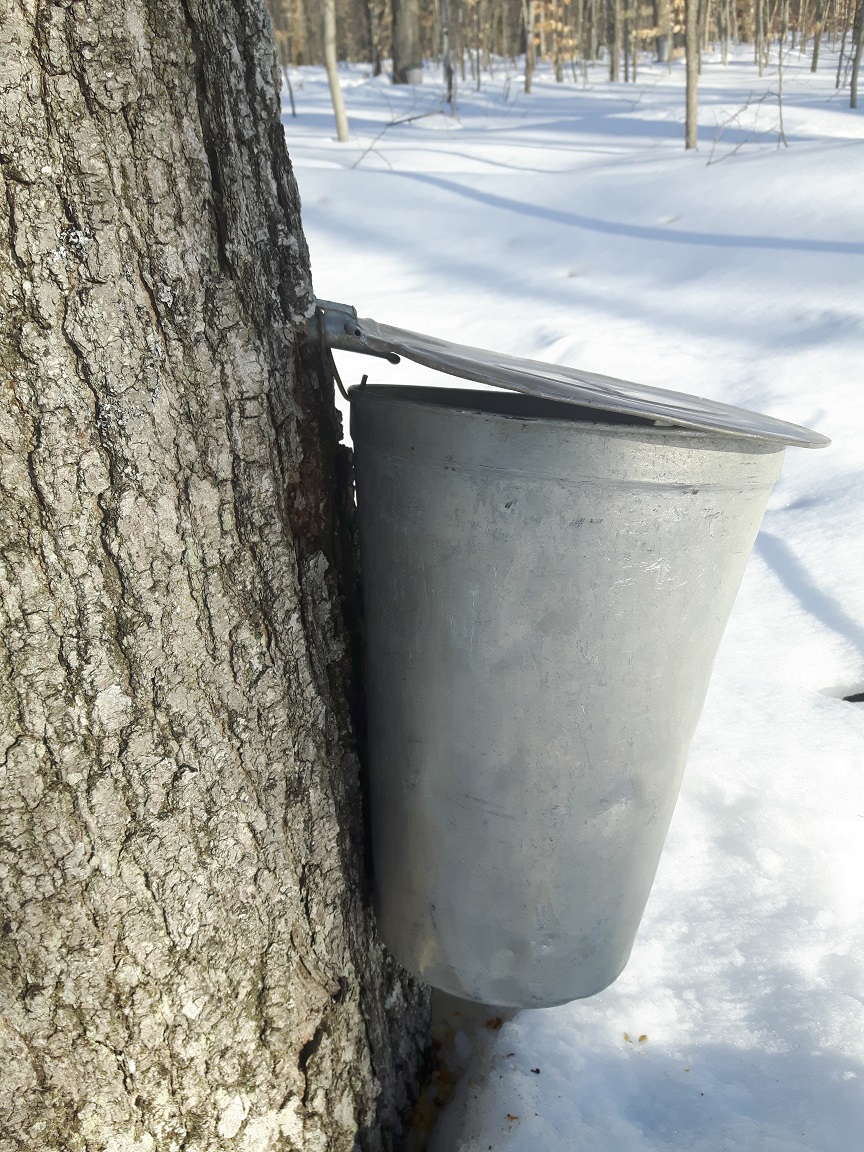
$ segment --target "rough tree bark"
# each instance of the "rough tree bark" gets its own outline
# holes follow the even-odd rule
[[[340,603],[350,604],[350,570],[346,460],[338,454],[334,408],[298,335],[314,299],[297,195],[280,125],[269,24],[259,0],[6,0],[0,10],[0,922],[0,1148],[5,1152],[184,1152],[394,1149],[421,1057],[428,1011],[425,994],[391,965],[376,941],[361,878],[361,803],[349,715],[353,676]]]
[[[420,45],[420,25],[419,0],[392,0],[392,38],[393,82],[397,84],[413,83],[422,71],[422,55]]]

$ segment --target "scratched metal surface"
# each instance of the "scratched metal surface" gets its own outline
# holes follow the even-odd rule
[[[592,995],[614,980],[627,962],[660,855],[716,652],[771,488],[781,470],[783,447],[764,441],[634,423],[601,424],[514,395],[373,386],[351,394],[367,638],[368,745],[376,899],[382,937],[402,964],[436,988],[488,1004],[540,1007]]]

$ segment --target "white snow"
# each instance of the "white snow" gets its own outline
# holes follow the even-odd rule
[[[783,64],[785,148],[778,140],[777,62],[761,81],[746,47],[726,66],[708,56],[701,81],[699,151],[683,150],[683,67],[642,66],[637,85],[608,84],[599,65],[586,85],[557,84],[541,69],[527,98],[514,65],[499,64],[480,92],[461,85],[456,119],[442,110],[440,77],[417,89],[395,88],[354,66],[342,72],[352,143],[337,145],[323,69],[292,71],[298,117],[284,104],[286,137],[298,179],[318,296],[356,304],[360,315],[473,344],[715,397],[815,428],[834,439],[827,451],[790,449],[726,634],[659,872],[629,966],[613,986],[593,999],[518,1015],[498,1031],[474,1035],[471,1063],[432,1140],[435,1152],[572,1152],[850,1152],[863,1146],[864,1116],[864,708],[841,698],[864,689],[864,121],[834,89],[835,59],[825,47],[817,76],[794,50]],[[339,355],[344,380],[430,382],[429,371]]]

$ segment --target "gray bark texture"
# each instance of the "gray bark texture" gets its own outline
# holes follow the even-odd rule
[[[864,54],[864,0],[857,0],[856,12],[853,33],[853,60],[850,84],[850,107],[855,110],[858,106],[858,85],[862,54]]]
[[[409,73],[416,69],[422,69],[422,55],[420,47],[420,20],[418,0],[392,0],[392,36],[393,82],[398,84],[409,83]]]
[[[0,15],[0,1143],[1,1152],[183,1152],[396,1149],[426,1040],[427,995],[391,964],[377,942],[363,886],[360,775],[349,714],[356,705],[347,616],[354,590],[348,463],[337,447],[336,415],[298,333],[312,309],[312,284],[296,189],[280,123],[270,24],[258,0],[3,0]]]

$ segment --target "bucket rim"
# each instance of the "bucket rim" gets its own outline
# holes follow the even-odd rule
[[[348,387],[352,410],[356,402],[388,403],[418,409],[430,410],[453,416],[462,413],[512,424],[548,425],[559,428],[569,425],[615,436],[645,438],[659,442],[709,446],[719,451],[772,453],[783,452],[789,443],[757,436],[722,432],[715,429],[692,427],[652,419],[629,412],[613,412],[491,387],[470,388],[456,386],[367,383]],[[481,403],[471,402],[472,397],[498,397],[503,405],[526,406],[526,411],[497,411]],[[542,406],[542,411],[527,411],[528,406]],[[459,399],[456,403],[447,403],[445,399]]]

